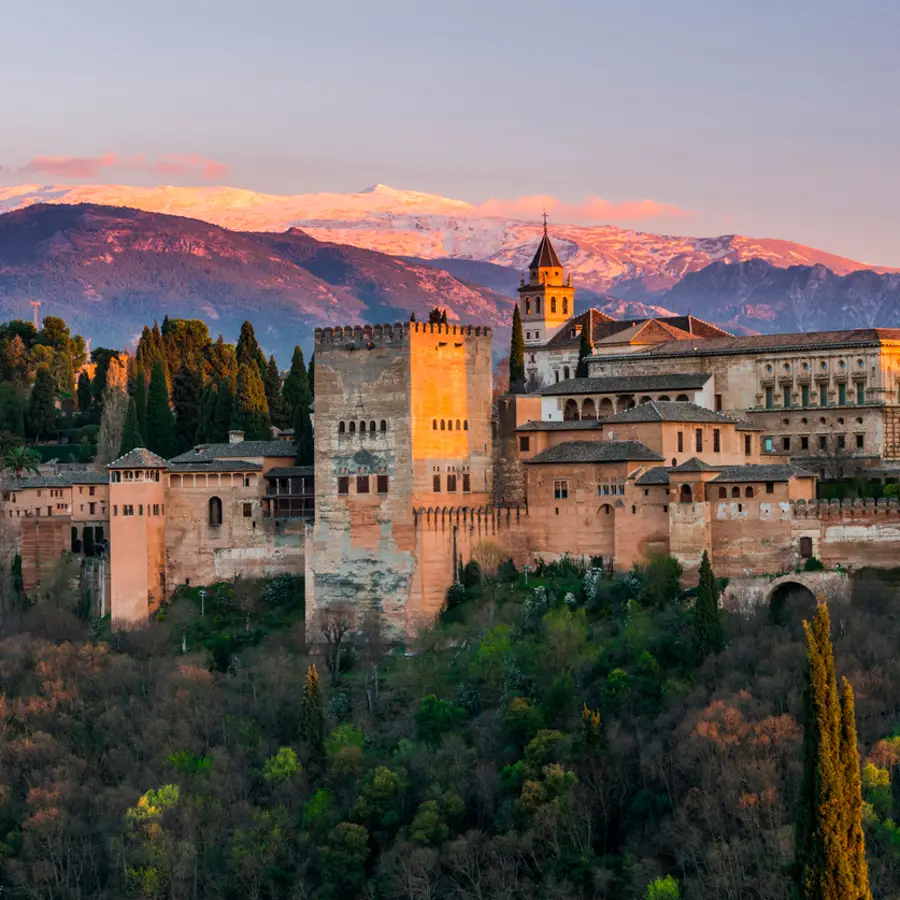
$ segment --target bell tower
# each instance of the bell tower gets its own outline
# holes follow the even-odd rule
[[[529,267],[527,284],[523,273],[521,285],[518,289],[526,347],[544,345],[574,314],[574,289],[571,283],[571,275],[567,276],[549,237],[547,227],[547,214],[544,213],[543,235]]]

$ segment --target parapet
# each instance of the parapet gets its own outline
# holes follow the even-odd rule
[[[410,322],[409,326],[411,331],[415,333],[461,336],[491,337],[492,332],[490,326],[445,324],[425,322]]]
[[[314,346],[325,348],[329,347],[349,349],[364,349],[376,346],[401,344],[407,337],[412,323],[399,322],[391,324],[343,326],[316,328],[314,332]]]
[[[793,505],[795,516],[802,518],[812,518],[850,520],[858,520],[870,518],[889,518],[893,520],[900,520],[900,503],[897,498],[881,499],[858,499],[796,501]]]

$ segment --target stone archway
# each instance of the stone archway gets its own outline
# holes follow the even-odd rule
[[[774,579],[767,593],[767,602],[772,623],[792,628],[799,628],[802,619],[811,619],[818,601],[816,596],[822,591],[814,585],[809,585],[800,573]]]

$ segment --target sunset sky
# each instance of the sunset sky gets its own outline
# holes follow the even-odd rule
[[[788,238],[868,262],[900,266],[900,120],[895,112],[900,75],[900,4],[873,0],[757,0],[753,2],[546,0],[396,0],[314,3],[297,0],[158,0],[148,5],[105,0],[4,0],[0,5],[0,184],[41,183],[225,184],[273,193],[352,192],[376,182],[482,203],[493,200],[499,213],[531,209],[517,198],[540,194],[559,199],[558,218],[689,234],[738,233]]]

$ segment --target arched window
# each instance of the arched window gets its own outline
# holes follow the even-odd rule
[[[595,401],[591,398],[584,399],[582,406],[582,420],[594,420],[597,418]]]
[[[643,404],[651,402],[651,397],[645,395],[641,398],[640,403],[640,404],[644,405]]]
[[[732,490],[731,494],[732,498],[739,498],[740,496],[740,488],[736,486],[731,489]]]
[[[376,431],[376,423],[373,419],[373,421],[371,421],[369,427],[369,431],[373,433]]]
[[[569,421],[579,421],[579,413],[577,400],[572,399],[568,399],[565,404],[564,411],[564,420]]]
[[[210,498],[208,505],[208,517],[209,525],[214,527],[222,525],[222,502],[220,498],[214,496]]]
[[[692,503],[692,489],[690,485],[684,483],[680,490],[680,503]]]
[[[349,424],[349,433],[354,434],[356,431],[356,424],[353,420]]]
[[[718,492],[718,499],[727,499],[727,489],[724,487],[719,487]]]
[[[461,422],[458,418],[456,421],[456,429],[457,431],[461,430]]]
[[[688,402],[689,400],[688,396],[683,394],[679,394],[676,398],[676,401],[681,402]]]
[[[568,314],[568,300],[564,298],[562,301],[562,313],[566,315]]]
[[[754,496],[754,490],[752,486],[748,486],[745,491],[745,494],[746,498],[753,498]]]
[[[339,424],[338,429],[339,434],[344,434],[346,430],[345,422],[340,420]]]
[[[360,433],[365,433],[366,431],[366,422],[364,421],[360,421],[359,425],[359,429]]]
[[[433,430],[437,430],[438,426],[437,421],[437,419],[433,419]]]
[[[531,312],[531,302],[529,298],[526,298],[525,303],[525,311],[526,315],[530,314]]]
[[[564,366],[563,371],[563,379],[567,381],[570,377],[570,370],[568,366]]]
[[[468,421],[466,418],[463,422],[463,426],[464,430],[468,431],[469,426],[468,425]]]
[[[663,395],[658,398],[659,402],[670,402],[670,397],[667,395]]]
[[[540,298],[535,298],[535,313],[536,315],[540,315],[541,311],[541,302]]]
[[[440,426],[441,430],[445,430],[445,420],[442,419],[440,422]]]
[[[555,314],[557,310],[557,304],[556,299],[555,297],[551,297],[551,313]]]
[[[380,425],[380,431],[384,434],[387,430],[387,424],[386,420],[381,420]]]

